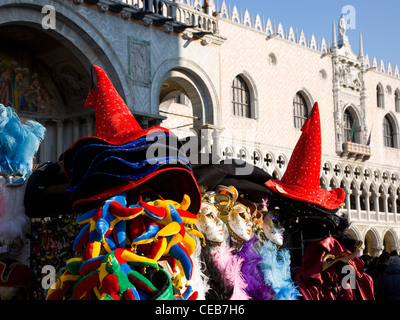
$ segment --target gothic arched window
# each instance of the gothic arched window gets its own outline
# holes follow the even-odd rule
[[[357,191],[354,182],[352,182],[350,188],[351,188],[350,197],[350,209],[355,210],[357,209],[356,202],[356,197]]]
[[[378,198],[379,210],[381,212],[385,212],[385,201],[386,201],[384,189],[382,186],[379,189],[379,200]]]
[[[237,76],[233,81],[232,86],[232,95],[233,93],[232,100],[233,114],[236,116],[251,118],[251,110],[250,91],[248,86],[245,81],[241,76]]]
[[[396,112],[400,112],[400,91],[399,89],[395,91],[395,110]]]
[[[377,106],[380,108],[385,108],[384,95],[384,89],[380,83],[377,87]]]
[[[353,118],[349,110],[347,109],[344,113],[344,138],[346,142],[355,142],[355,133],[354,135],[355,129],[355,123]]]
[[[394,135],[393,126],[391,120],[387,115],[384,119],[383,128],[384,141],[384,145],[387,147],[393,148],[395,147],[394,140]]]
[[[369,205],[371,213],[373,211],[377,212],[376,211],[375,202],[376,192],[372,184],[370,187],[369,193],[370,191],[371,195],[369,198]]]
[[[364,182],[361,186],[360,190],[361,194],[360,199],[360,209],[363,211],[367,210],[366,209],[366,204],[368,200],[368,193],[366,189]]]
[[[308,108],[307,103],[303,95],[299,92],[298,92],[295,97],[293,101],[294,113],[294,125],[296,129],[301,129],[303,126],[308,117]]]

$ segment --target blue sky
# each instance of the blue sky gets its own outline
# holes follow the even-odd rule
[[[379,65],[381,59],[385,62],[385,66],[390,61],[393,67],[397,64],[400,69],[400,0],[394,0],[296,0],[282,0],[278,1],[266,0],[226,0],[227,5],[230,4],[232,9],[235,5],[244,12],[247,9],[256,16],[258,12],[261,17],[270,18],[272,22],[275,20],[277,25],[280,22],[289,29],[290,26],[299,31],[304,30],[305,34],[314,35],[321,40],[324,36],[327,42],[331,43],[332,39],[332,24],[334,20],[337,25],[344,6],[349,5],[353,6],[355,10],[356,24],[354,30],[348,30],[347,34],[354,53],[358,54],[359,47],[358,42],[360,31],[363,35],[364,47],[364,54],[368,54],[372,63],[372,58],[376,57]],[[221,5],[223,0],[218,0]]]

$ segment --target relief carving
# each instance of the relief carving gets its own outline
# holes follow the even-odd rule
[[[150,72],[150,61],[149,44],[143,42],[139,42],[131,40],[129,44],[130,49],[129,52],[129,72],[131,77],[134,82],[136,82],[147,85],[149,84]]]

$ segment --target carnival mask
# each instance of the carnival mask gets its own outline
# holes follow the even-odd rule
[[[27,179],[27,175],[22,173],[21,171],[16,171],[10,174],[8,171],[1,171],[0,174],[0,183],[4,183],[6,186],[17,187],[22,186]]]
[[[280,224],[280,223],[276,214],[274,211],[270,211],[265,215],[263,225],[263,230],[265,235],[270,241],[279,246],[282,246],[284,237],[283,238],[284,229]]]
[[[223,242],[224,238],[223,221],[219,218],[219,214],[217,209],[212,203],[203,202],[200,213],[198,215],[198,221],[195,226],[198,227],[199,231],[204,235],[206,239],[212,242],[221,243]]]
[[[253,224],[252,221],[252,217],[247,207],[240,203],[236,203],[233,207],[231,212],[230,217],[228,224],[230,228],[234,233],[237,236],[244,241],[250,240],[252,233],[252,228]]]

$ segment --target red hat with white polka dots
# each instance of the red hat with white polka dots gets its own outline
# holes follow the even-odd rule
[[[276,180],[270,180],[266,182],[266,186],[273,191],[285,197],[318,205],[324,208],[331,210],[337,209],[343,202],[345,198],[345,194],[344,190],[340,188],[328,191],[320,188],[321,152],[321,133],[320,116],[318,103],[315,103],[310,116],[306,121],[302,129],[302,134],[293,152],[286,171],[283,177],[280,181]]]
[[[91,108],[95,109],[96,121],[96,137],[106,141],[111,144],[120,145],[159,130],[172,134],[168,129],[160,127],[153,127],[149,129],[142,129],[135,118],[130,111],[124,101],[118,93],[108,77],[104,70],[97,66],[92,66],[96,73],[97,82],[97,86],[96,90],[91,90],[88,95],[85,105],[86,108]]]

